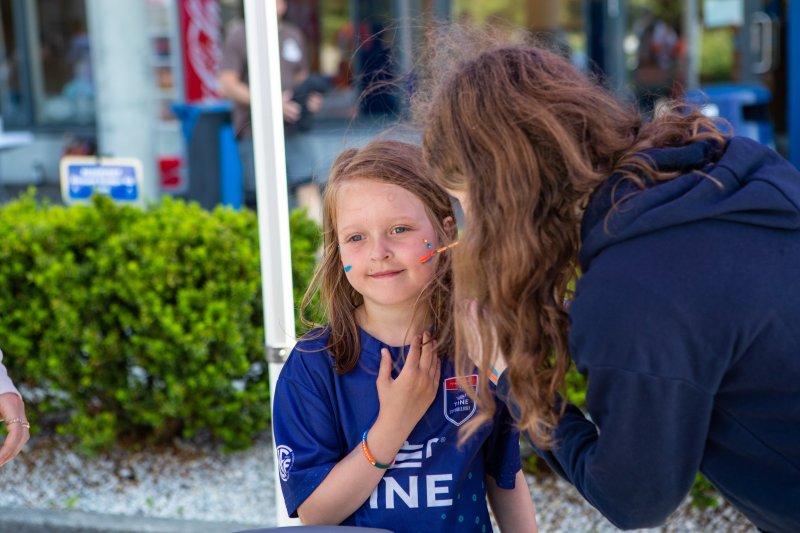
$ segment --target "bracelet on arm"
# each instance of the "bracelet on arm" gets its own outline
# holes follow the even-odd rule
[[[20,418],[14,418],[12,419],[8,419],[4,420],[4,421],[8,427],[9,426],[13,424],[20,424],[22,427],[30,429],[30,423],[26,420],[24,420]]]
[[[369,429],[364,431],[361,442],[361,447],[364,455],[368,462],[374,466],[380,469],[388,469],[392,464],[385,464],[377,462],[371,454],[367,446],[366,440]]]

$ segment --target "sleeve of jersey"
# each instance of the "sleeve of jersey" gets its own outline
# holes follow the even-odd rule
[[[486,473],[492,477],[500,488],[507,489],[514,489],[517,472],[521,469],[519,438],[519,433],[514,427],[514,422],[508,408],[498,400],[493,429],[484,446],[484,458]]]
[[[276,385],[273,407],[273,427],[281,486],[289,517],[297,517],[297,509],[320,484],[330,471],[345,455],[336,424],[337,417],[325,386],[325,375],[320,375],[334,370],[326,368],[310,369],[304,359],[320,362],[328,360],[318,354],[306,354],[293,352],[280,375]]]

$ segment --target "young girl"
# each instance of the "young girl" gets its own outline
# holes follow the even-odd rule
[[[486,500],[488,494],[500,528],[507,531],[536,531],[534,510],[520,466],[518,439],[507,409],[499,407],[491,424],[486,424],[461,445],[458,436],[459,427],[475,415],[476,406],[460,385],[477,387],[477,374],[457,377],[451,360],[452,346],[437,346],[431,335],[447,339],[452,305],[450,294],[451,279],[448,254],[435,252],[456,239],[452,207],[447,192],[428,181],[419,147],[395,141],[376,141],[362,148],[347,150],[336,159],[327,185],[323,208],[324,230],[323,258],[303,306],[318,291],[330,322],[299,340],[279,378],[275,393],[273,423],[283,492],[289,516],[299,516],[303,524],[340,524],[386,528],[396,532],[492,531]]]

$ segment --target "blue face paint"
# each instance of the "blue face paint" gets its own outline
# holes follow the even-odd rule
[[[353,265],[347,265],[345,266],[344,267],[344,272],[347,273],[351,270],[352,266]]]

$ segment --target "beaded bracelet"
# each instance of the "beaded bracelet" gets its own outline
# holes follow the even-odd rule
[[[12,424],[20,424],[22,427],[30,429],[30,423],[26,420],[24,420],[20,418],[12,418],[14,419],[10,419],[4,420],[4,421],[8,427]]]
[[[367,434],[369,430],[365,430],[362,437],[361,446],[364,455],[370,464],[378,468],[383,469],[388,469],[392,464],[385,464],[377,462],[371,454],[368,449],[366,441]]]

